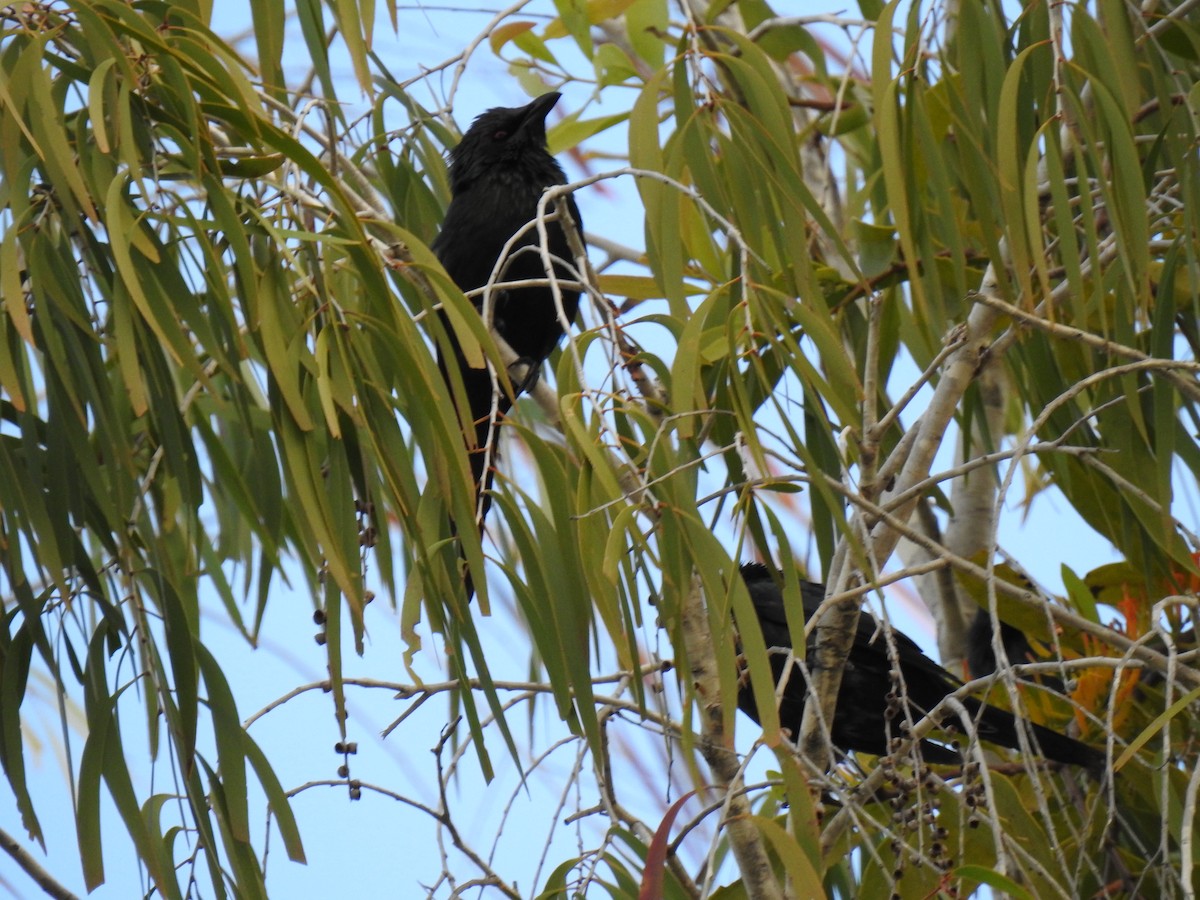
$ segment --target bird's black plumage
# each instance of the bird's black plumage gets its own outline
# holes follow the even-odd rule
[[[981,678],[991,674],[997,670],[997,659],[993,644],[993,628],[991,616],[987,610],[980,608],[968,628],[966,636],[966,664],[971,678]],[[1000,621],[1000,636],[1008,666],[1042,662],[1024,632],[1005,622]],[[1055,693],[1062,693],[1064,688],[1062,681],[1052,675],[1038,674],[1032,679]]]
[[[889,656],[887,642],[870,614],[861,613],[854,641],[844,669],[831,735],[832,744],[842,752],[854,750],[881,756],[888,752],[889,694],[893,704],[907,703],[914,723],[962,684],[959,680],[924,654],[912,640],[899,631],[892,630],[896,667]],[[767,648],[792,648],[779,579],[762,564],[745,564],[741,568]],[[1054,761],[1084,766],[1095,773],[1103,765],[1104,755],[1080,742],[1033,723],[1026,723],[1044,756]],[[973,718],[979,738],[1008,748],[1018,748],[1017,723],[1010,713],[967,697],[962,702]],[[809,686],[799,666],[795,666],[783,693],[780,708],[781,725],[798,736]],[[825,588],[821,585],[805,581],[801,585],[805,621],[813,615],[824,598]],[[959,760],[957,751],[927,740],[921,744],[923,758],[934,763],[953,763]],[[756,722],[760,721],[752,692],[748,683],[739,689],[738,706]],[[772,669],[777,679],[782,676],[786,660],[782,654],[772,653]],[[892,720],[891,735],[899,737],[900,714]],[[897,669],[902,681],[893,680],[893,668]]]
[[[449,174],[452,197],[441,229],[432,247],[448,274],[464,292],[486,286],[507,242],[537,216],[538,202],[546,187],[567,182],[563,170],[547,150],[545,118],[561,95],[549,92],[521,108],[492,108],[480,115],[450,154]],[[491,300],[492,326],[528,365],[533,379],[564,333],[552,289],[548,286],[494,290]],[[512,399],[501,392],[493,415],[493,382],[487,369],[470,369],[457,342],[450,358],[439,353],[439,366],[449,382],[453,366],[462,377],[475,431],[475,446],[469,448],[475,484],[484,492],[491,486],[492,470],[486,461],[501,419],[512,406]],[[534,227],[514,246],[497,282],[546,278],[537,231]],[[564,232],[556,220],[547,224],[549,254],[568,263],[572,257]],[[568,322],[574,319],[578,305],[579,291],[561,289],[562,313]],[[575,278],[563,265],[554,265],[556,277],[573,282]],[[572,198],[566,204],[581,233],[582,221]],[[489,504],[485,493],[480,510],[485,514]],[[445,316],[442,322],[453,341]],[[482,307],[482,298],[475,299],[477,309]],[[527,383],[514,385],[518,393]]]
[[[967,650],[966,657],[967,665],[972,677],[977,678],[983,677],[996,671],[997,662],[993,644],[993,630],[991,616],[987,610],[979,608],[968,629],[966,640]],[[1000,621],[1000,636],[1008,663],[1013,665],[1041,661],[1024,633],[1008,623]]]

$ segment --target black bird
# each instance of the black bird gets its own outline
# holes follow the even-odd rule
[[[899,725],[906,701],[914,723],[963,683],[924,654],[912,640],[897,630],[892,632],[898,665],[894,668],[883,633],[876,635],[877,626],[873,618],[865,612],[860,615],[856,633],[844,671],[831,736],[834,747],[843,752],[858,751],[874,755],[887,754],[890,718],[892,735],[901,737]],[[768,648],[792,648],[779,578],[763,564],[745,564],[740,568]],[[1039,725],[1026,723],[1046,759],[1082,766],[1097,774],[1103,767],[1104,755],[1091,747]],[[1011,713],[982,703],[971,697],[961,701],[972,717],[978,738],[1010,748],[1018,748],[1017,723]],[[799,734],[808,688],[799,666],[794,666],[780,703],[780,724],[795,736]],[[936,763],[959,763],[959,754],[949,747],[926,740],[920,744],[924,760]],[[805,621],[815,613],[826,593],[823,584],[801,582]],[[739,688],[738,707],[755,721],[760,722],[752,691],[747,681]],[[772,669],[777,680],[782,676],[787,656],[772,652]],[[893,677],[893,669],[898,670],[904,688]],[[948,724],[959,722],[953,715],[942,719]],[[814,652],[815,641],[809,641],[808,653]],[[899,714],[889,717],[889,704]]]
[[[966,643],[967,650],[966,657],[967,666],[973,678],[983,677],[996,671],[997,663],[992,641],[992,620],[988,611],[980,607],[967,630]],[[1039,661],[1024,633],[1008,623],[1000,621],[1000,636],[1009,664],[1020,664]]]
[[[547,186],[566,183],[564,171],[547,150],[545,119],[561,95],[550,92],[519,108],[492,108],[481,114],[450,153],[449,174],[452,197],[440,232],[431,247],[452,279],[465,292],[486,286],[507,242],[537,216],[538,202]],[[541,366],[564,334],[551,287],[516,287],[492,292],[492,326],[528,366],[529,376],[513,386],[517,393],[533,385]],[[449,360],[439,352],[439,367],[451,385],[453,368],[462,377],[475,431],[475,447],[468,447],[475,484],[484,494],[480,507],[480,529],[490,503],[486,493],[492,482],[492,467],[484,462],[495,463],[495,431],[514,400],[501,391],[493,416],[493,385],[487,369],[470,369],[457,342]],[[497,282],[546,278],[536,227],[529,230],[513,248]],[[548,248],[552,257],[569,262],[572,258],[564,232],[556,220],[547,224]],[[567,322],[574,320],[580,292],[562,288],[562,311]],[[573,197],[565,203],[581,234],[582,222]],[[574,282],[575,277],[563,264],[553,266],[557,278]],[[441,320],[453,342],[454,337],[444,313]],[[482,297],[475,299],[476,309],[482,308]]]

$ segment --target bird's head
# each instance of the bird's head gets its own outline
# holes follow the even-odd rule
[[[527,180],[544,179],[539,188],[561,179],[561,170],[546,149],[546,117],[561,95],[555,91],[540,96],[526,106],[515,108],[498,107],[490,109],[479,115],[458,144],[450,153],[450,178],[452,191],[456,193],[481,178],[519,178]]]

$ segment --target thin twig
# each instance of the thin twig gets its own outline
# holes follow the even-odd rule
[[[0,828],[0,846],[48,896],[64,900],[78,900],[77,896],[56,880],[20,843],[17,839]]]

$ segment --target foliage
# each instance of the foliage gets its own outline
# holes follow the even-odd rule
[[[103,883],[102,784],[154,889],[164,895],[265,896],[268,886],[251,796],[264,796],[289,859],[304,860],[300,826],[270,760],[249,734],[203,618],[216,605],[249,643],[259,641],[273,587],[301,572],[324,632],[330,700],[347,743],[345,653],[363,649],[363,611],[377,587],[398,609],[413,659],[423,654],[417,622],[445,637],[451,707],[466,719],[446,740],[468,744],[485,776],[521,754],[511,723],[515,687],[494,680],[482,633],[493,595],[514,597],[530,636],[529,680],[594,761],[593,800],[609,818],[600,849],[560,863],[538,888],[693,896],[740,874],[717,894],[777,896],[782,875],[803,895],[967,895],[979,884],[1036,897],[1182,893],[1193,885],[1195,671],[1178,657],[1200,544],[1177,513],[1200,472],[1198,416],[1200,34],[1182,2],[1143,15],[1128,4],[861,4],[860,16],[785,17],[766,3],[556,0],[550,19],[521,4],[497,15],[462,54],[400,82],[374,56],[373,4],[299,2],[294,11],[312,71],[303,88],[285,82],[282,4],[253,3],[255,63],[217,34],[211,4],[73,0],[9,5],[0,20],[0,587],[0,758],[30,840],[45,843],[21,723],[32,671],[48,673],[62,718],[85,886]],[[826,767],[793,757],[775,721],[764,721],[762,742],[777,752],[771,786],[744,795],[732,735],[739,673],[730,616],[750,609],[735,563],[754,554],[790,562],[813,551],[834,592],[848,599],[910,574],[937,616],[944,662],[962,659],[963,621],[979,604],[1038,626],[1057,672],[1077,678],[1074,706],[998,678],[996,693],[1111,749],[1113,789],[1018,765],[914,773],[906,764]],[[552,130],[550,143],[588,171],[579,200],[611,183],[636,183],[645,253],[623,235],[593,237],[593,309],[556,358],[547,411],[522,401],[498,483],[489,541],[448,531],[475,503],[458,417],[435,363],[442,304],[496,360],[495,344],[428,250],[448,195],[443,152],[455,139],[454,103],[468,63],[485,42],[529,91],[590,84],[591,97]],[[616,800],[607,734],[614,714],[639,710],[703,785],[715,783],[727,841],[694,867],[662,830]],[[1121,552],[1125,567],[1062,576],[1069,596],[1050,602],[997,571],[997,522],[1013,489],[1054,495]],[[518,894],[441,809],[430,819],[460,847],[473,877]],[[138,792],[125,748],[143,741],[170,790]],[[761,710],[773,690],[764,648],[747,635],[745,657]],[[374,98],[368,118],[349,121],[338,90]],[[663,648],[681,677],[677,696],[660,692]],[[87,716],[82,748],[69,742],[72,697]],[[459,566],[482,572],[494,558],[468,607]],[[832,653],[847,623],[831,618],[820,634]],[[351,60],[356,86],[338,84],[335,53]],[[914,555],[882,574],[901,538]],[[818,821],[811,787],[837,803]]]

